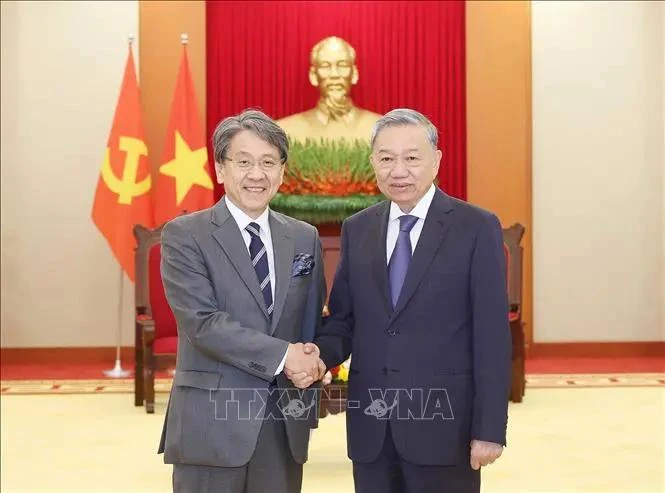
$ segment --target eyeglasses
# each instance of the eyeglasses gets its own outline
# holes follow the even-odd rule
[[[226,158],[234,167],[241,171],[246,172],[258,165],[263,171],[267,172],[275,170],[282,164],[281,161],[273,159],[274,158],[265,157],[257,161],[248,157],[239,157],[235,159]]]

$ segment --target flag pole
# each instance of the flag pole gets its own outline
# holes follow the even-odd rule
[[[121,360],[122,328],[122,311],[123,297],[124,275],[123,269],[121,265],[119,265],[120,280],[119,287],[118,310],[118,317],[117,334],[115,366],[110,370],[105,370],[104,372],[105,376],[112,378],[124,378],[130,376],[130,371],[122,369]],[[134,35],[129,35],[128,38],[129,49],[131,50],[134,39]]]
[[[121,350],[122,328],[122,312],[123,296],[124,274],[122,267],[119,265],[120,277],[119,295],[118,304],[118,325],[117,332],[116,355],[115,364],[112,370],[104,370],[104,374],[108,377],[115,378],[124,378],[130,376],[130,371],[122,369],[121,360]]]
[[[181,45],[183,45],[183,47],[187,46],[189,41],[189,37],[187,33],[181,33],[180,38]],[[172,368],[168,370],[168,372],[173,378],[175,375],[176,369]],[[187,211],[183,211],[184,214]]]

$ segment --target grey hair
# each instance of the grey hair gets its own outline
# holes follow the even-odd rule
[[[393,109],[377,120],[373,128],[371,136],[371,147],[373,148],[377,137],[380,132],[387,127],[411,125],[415,125],[423,127],[426,132],[428,140],[435,150],[438,144],[438,131],[428,118],[416,110],[405,108]]]
[[[221,164],[224,159],[228,158],[228,150],[232,139],[235,135],[244,130],[249,130],[266,142],[274,146],[278,149],[281,163],[285,163],[288,158],[289,144],[287,136],[283,129],[272,119],[263,112],[256,110],[246,110],[240,114],[226,118],[217,125],[212,137],[214,159],[216,163]]]

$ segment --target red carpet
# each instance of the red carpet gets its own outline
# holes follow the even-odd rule
[[[526,360],[526,374],[552,374],[575,373],[652,373],[665,372],[665,357],[622,357],[618,358],[602,357],[586,358],[576,357],[574,358],[532,358]]]
[[[528,359],[526,363],[526,374],[533,374],[598,373],[652,373],[665,372],[665,357],[645,357],[599,358],[536,358]],[[112,360],[105,363],[72,363],[55,365],[43,363],[1,363],[0,368],[0,379],[5,380],[64,379],[105,379],[103,371],[113,368]],[[124,369],[133,371],[133,362],[123,362]],[[160,378],[169,378],[169,372],[158,372],[156,376]]]
[[[114,362],[110,361],[107,363],[76,363],[60,364],[56,365],[44,363],[2,363],[0,366],[0,379],[5,380],[64,379],[103,379],[107,378],[103,372],[113,368]],[[130,376],[133,376],[133,371],[134,367],[133,362],[122,362],[123,369],[132,371]],[[165,378],[170,376],[168,372],[156,372],[156,378]]]

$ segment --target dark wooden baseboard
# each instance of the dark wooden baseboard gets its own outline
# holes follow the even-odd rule
[[[4,364],[17,364],[36,363],[55,364],[78,363],[88,364],[91,363],[106,363],[110,364],[115,361],[116,353],[116,347],[32,347],[10,348],[4,347],[0,349],[0,361]],[[123,362],[133,361],[134,357],[134,347],[128,346],[126,347],[121,347],[121,357]]]
[[[639,342],[583,342],[531,343],[528,348],[528,357],[558,358],[571,357],[589,358],[598,357],[665,357],[665,341],[641,341]]]

